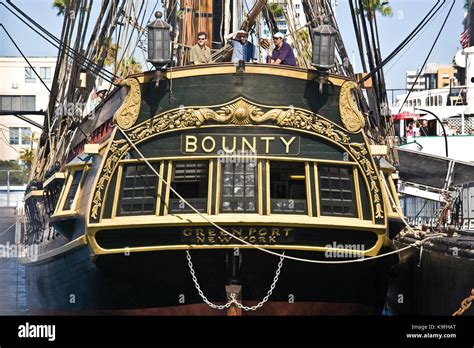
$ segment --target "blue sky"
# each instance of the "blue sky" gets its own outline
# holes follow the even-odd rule
[[[390,0],[393,11],[393,17],[377,17],[381,44],[382,56],[386,57],[419,23],[435,3],[435,0]],[[385,68],[387,88],[405,88],[405,70],[415,70],[422,65],[447,14],[453,0],[448,0],[438,14],[436,18],[432,20],[427,28],[416,37],[416,41],[396,56]],[[465,1],[457,0],[443,31],[427,63],[440,63],[449,64],[458,50],[462,48],[459,39],[463,29],[462,22],[464,18],[465,11],[463,7]],[[356,61],[356,69],[361,72],[361,67],[351,18],[349,6],[347,0],[339,0],[336,15],[343,38],[351,59],[354,50]]]
[[[379,29],[382,51],[382,56],[386,56],[402,41],[424,16],[436,1],[433,0],[390,0],[394,12],[393,17],[383,18],[378,16]],[[416,70],[422,64],[439,29],[445,17],[452,0],[448,0],[441,12],[410,48],[403,51],[385,68],[387,88],[404,88],[405,82],[405,70]],[[56,56],[56,49],[42,39],[38,35],[28,28],[4,8],[0,5],[0,20],[17,42],[27,56]],[[442,34],[428,62],[443,63],[447,64],[451,62],[454,55],[461,47],[458,39],[463,29],[462,24],[465,11],[463,7],[464,1],[457,0],[454,8]],[[62,22],[62,17],[58,17],[52,6],[53,0],[16,0],[15,4],[26,12],[34,19],[59,38]],[[337,18],[349,55],[352,60],[351,51],[355,52],[357,71],[361,70],[348,2],[344,0],[340,0],[337,9]],[[3,31],[0,31],[0,56],[19,55]]]

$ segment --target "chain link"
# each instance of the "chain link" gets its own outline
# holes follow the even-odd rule
[[[188,263],[189,268],[192,279],[199,294],[205,303],[212,308],[222,310],[228,308],[234,303],[237,307],[246,311],[254,311],[262,307],[266,303],[273,292],[279,279],[283,262],[285,258],[284,256],[285,252],[283,251],[272,283],[268,291],[266,296],[256,305],[249,307],[250,306],[245,306],[237,301],[235,293],[230,294],[231,300],[224,305],[218,305],[214,304],[208,300],[201,289],[194,271],[193,265],[189,251],[186,251]]]
[[[463,300],[461,303],[461,307],[455,312],[451,315],[453,316],[457,316],[462,315],[465,311],[471,307],[472,303],[473,300],[474,302],[474,289],[471,290],[471,295]]]
[[[189,269],[190,269],[190,273],[192,277],[192,279],[199,294],[205,303],[212,308],[221,310],[227,308],[231,306],[232,302],[229,302],[224,305],[218,305],[214,304],[208,300],[201,289],[194,271],[190,253],[188,252],[190,251],[186,251]]]

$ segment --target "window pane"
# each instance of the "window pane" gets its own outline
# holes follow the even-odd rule
[[[171,183],[171,187],[198,211],[203,212],[207,211],[208,189],[208,179],[209,161],[193,161],[191,162],[173,162],[173,171]],[[169,201],[170,212],[178,212],[182,213],[187,212],[195,212],[172,191],[170,191],[170,203]]]
[[[221,212],[256,212],[257,208],[255,191],[256,193],[256,166],[252,163],[226,163],[223,165],[224,169],[224,173],[222,177],[222,183]]]
[[[32,133],[30,128],[21,128],[21,144],[24,145],[31,145],[31,139]]]
[[[25,70],[25,82],[28,83],[34,83],[36,81],[34,72],[32,71],[34,70],[29,67],[26,67]]]
[[[133,164],[124,166],[122,182],[123,184],[118,204],[119,204],[118,215],[147,215],[154,214],[155,210],[158,179],[156,175],[147,164]],[[154,167],[155,169],[159,166],[155,163]]]
[[[352,167],[330,166],[320,164],[318,166],[319,178],[320,194],[321,214],[328,216],[342,216],[355,217],[357,214],[354,191],[353,174]]]
[[[270,187],[271,209],[271,213],[298,214],[307,214],[306,182],[305,169],[305,162],[284,162],[270,161]]]
[[[45,82],[50,82],[51,76],[51,68],[49,67],[40,67],[40,76],[44,81]]]
[[[11,97],[9,96],[1,96],[1,101],[0,106],[2,111],[10,111],[12,110],[11,105]]]
[[[71,209],[81,179],[83,171],[79,170],[74,173],[74,177],[64,205],[63,210],[67,210]]]
[[[9,131],[10,135],[10,144],[15,145],[19,145],[19,137],[20,133],[19,128],[15,127],[10,127]]]
[[[21,107],[21,97],[19,96],[13,96],[11,99],[11,110],[15,110],[13,111],[20,110],[18,111],[24,110]]]
[[[23,96],[23,109],[21,110],[28,111],[32,111],[36,110],[36,101],[35,96]]]

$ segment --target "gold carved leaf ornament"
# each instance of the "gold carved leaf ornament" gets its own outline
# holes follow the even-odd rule
[[[141,94],[140,85],[139,81],[135,78],[128,78],[120,82],[120,86],[128,86],[128,92],[123,103],[114,115],[113,120],[120,128],[124,129],[128,129],[132,127],[138,119],[138,115],[140,110],[141,102]]]
[[[352,81],[347,81],[341,86],[339,104],[340,114],[341,120],[345,128],[349,131],[354,133],[359,131],[363,127],[365,123],[363,115],[360,112],[355,102],[352,94],[352,90],[358,87],[356,83]]]

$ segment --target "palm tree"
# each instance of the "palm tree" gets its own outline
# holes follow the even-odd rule
[[[26,167],[28,172],[30,171],[34,158],[34,150],[31,148],[23,148],[22,150],[21,148],[19,159],[24,163]]]
[[[379,0],[363,0],[362,3],[363,9],[367,14],[368,18],[372,21],[375,17],[375,13],[377,12],[381,13],[381,15],[385,17],[389,17],[393,16],[393,11],[389,3],[389,1]]]
[[[107,53],[104,63],[105,66],[108,66],[114,64],[117,58],[117,54],[120,47],[118,44],[114,44],[110,42],[109,42],[108,46]]]
[[[277,3],[269,3],[268,6],[269,11],[272,13],[275,18],[283,17],[284,15],[284,10],[282,5]]]
[[[67,0],[55,0],[53,3],[52,7],[58,11],[57,14],[57,16],[64,15],[66,7],[66,2]],[[67,1],[69,1],[69,5],[70,4],[70,0]]]
[[[362,8],[358,11],[364,11],[367,16],[370,29],[370,34],[372,42],[371,53],[371,59],[369,56],[369,65],[372,70],[375,66],[380,65],[382,61],[379,36],[377,22],[377,11],[384,17],[393,17],[393,11],[388,1],[384,0],[362,0]],[[382,90],[375,96],[376,104],[381,104],[386,102],[386,92],[384,86]],[[385,85],[385,81],[383,71],[379,71],[376,76],[382,86]],[[369,47],[368,38],[366,38],[367,42],[366,43]]]
[[[140,62],[138,62],[133,56],[128,58],[124,58],[117,69],[118,76],[127,76],[131,74],[141,73],[143,71]]]

